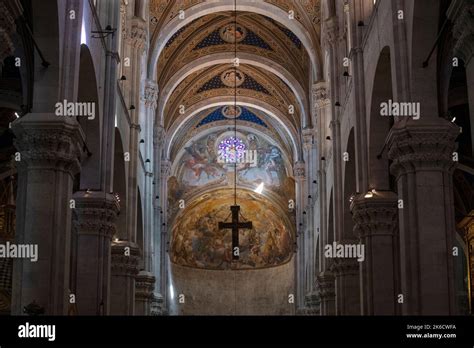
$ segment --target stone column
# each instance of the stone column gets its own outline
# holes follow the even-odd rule
[[[330,84],[331,88],[330,93],[332,101],[331,107],[331,119],[328,126],[331,130],[331,148],[326,157],[326,161],[331,161],[333,171],[334,215],[334,231],[336,240],[341,240],[343,237],[343,213],[344,209],[343,200],[343,186],[341,136],[340,125],[340,106],[336,106],[336,102],[341,105],[340,87],[341,85],[340,80],[342,76],[342,70],[339,46],[340,44],[340,36],[341,32],[338,25],[338,18],[334,15],[326,20],[324,24],[324,34],[329,56],[330,67],[329,68]]]
[[[117,64],[121,61],[117,51],[118,39],[118,35],[110,35],[105,38],[106,46],[106,52],[104,65],[103,86],[103,119],[101,137],[101,181],[101,188],[107,193],[113,191],[113,185],[114,153],[113,149],[115,129],[115,122],[117,87]],[[102,23],[107,22],[112,28],[116,28],[119,24],[120,6],[120,1],[112,1],[108,2],[97,2],[98,12]]]
[[[140,251],[138,247],[135,243],[127,241],[113,241],[111,249],[111,294],[110,315],[134,315],[135,307],[135,278],[138,273],[138,267],[140,255]]]
[[[390,191],[377,191],[370,196],[363,194],[355,196],[351,204],[351,210],[354,223],[354,232],[360,237],[360,243],[365,247],[365,260],[361,263],[362,275],[362,295],[364,304],[362,314],[367,315],[397,315],[397,300],[398,288],[397,284],[398,272],[398,228],[397,219],[398,215],[397,198],[396,194]]]
[[[327,157],[327,142],[326,137],[327,123],[331,118],[331,107],[328,95],[327,85],[325,81],[319,81],[312,86],[312,93],[313,111],[317,126],[318,132],[317,144],[319,148],[320,157],[317,161],[319,170],[318,171],[317,185],[319,193],[317,198],[319,209],[319,255],[316,256],[319,258],[319,265],[318,274],[315,281],[315,285],[320,301],[320,315],[335,315],[335,278],[329,268],[328,260],[324,256],[324,245],[333,243],[333,231],[328,231],[327,220],[327,208],[328,203],[327,198],[326,163],[321,157]]]
[[[35,263],[27,259],[15,259],[13,268],[12,299],[12,315],[23,315],[23,308],[34,301],[49,315],[66,315],[68,310],[70,270],[71,213],[70,202],[74,175],[80,170],[80,157],[83,140],[83,134],[76,120],[47,113],[27,114],[13,123],[12,129],[16,137],[14,143],[22,158],[17,162],[18,178],[17,213],[15,243],[20,244],[32,244],[38,246],[38,259]]]
[[[319,247],[319,272],[316,278],[315,288],[316,288],[320,301],[320,315],[335,315],[335,278],[332,272],[330,263],[328,259],[324,257],[324,249],[325,245],[330,244],[334,241],[332,231],[328,231],[327,220],[327,210],[326,187],[325,189],[326,181],[326,176],[325,171],[323,168],[320,172],[319,181],[325,183],[318,186],[325,188],[321,192],[320,206],[324,205],[321,209],[321,221]]]
[[[359,277],[360,269],[360,264],[356,258],[335,258],[331,266],[331,270],[335,276],[336,304],[336,315],[361,315],[360,302],[360,281]],[[352,240],[343,240],[337,243],[342,245],[349,244],[353,245],[358,243],[358,241],[350,239]]]
[[[339,118],[340,109],[333,106],[333,116],[329,126],[332,132],[331,138],[332,142],[332,159],[330,158],[331,154],[329,154],[327,160],[332,161],[334,180],[333,192],[334,196],[334,237],[337,244],[359,244],[354,239],[352,235],[352,231],[345,231],[344,226],[344,212],[342,158],[341,129]],[[354,265],[352,260],[344,260],[338,259],[332,263],[332,268],[330,269],[334,274],[335,278],[336,310],[336,315],[356,315],[360,314],[359,290],[358,285],[358,274],[354,271],[359,268],[356,260]],[[331,92],[337,96],[338,92],[337,83]],[[338,53],[332,53],[336,57]],[[332,49],[337,51],[337,47]],[[335,80],[339,81],[337,77]]]
[[[150,159],[153,166],[145,172],[145,205],[144,209],[145,213],[144,238],[144,269],[151,272],[154,270],[153,259],[153,255],[155,260],[159,255],[159,251],[154,248],[154,243],[158,240],[154,237],[159,221],[159,216],[156,216],[155,207],[159,193],[156,189],[157,188],[155,168],[159,162],[159,155],[156,148],[156,135],[153,128],[155,120],[155,110],[157,105],[158,89],[156,82],[150,80],[146,80],[144,88],[144,93],[143,98],[145,109],[145,114],[147,125],[146,133],[145,135],[147,139],[152,139],[152,141],[146,140],[146,150],[145,148],[146,157]],[[154,180],[155,184],[153,185]]]
[[[74,214],[74,225],[77,236],[77,245],[76,296],[77,311],[79,315],[108,315],[110,300],[110,270],[111,240],[116,231],[116,222],[119,206],[117,199],[114,195],[100,191],[79,191],[74,194],[75,205]]]
[[[359,279],[359,262],[354,258],[352,259],[335,259],[332,265],[332,271],[334,272],[336,283],[336,315],[361,315]],[[346,244],[356,245],[360,243],[353,234],[352,228],[347,231],[343,223],[344,221],[342,170],[341,134],[339,121],[331,121],[334,155],[333,163],[335,176],[334,181],[334,211],[335,239],[337,244],[345,245]]]
[[[160,267],[159,271],[160,283],[160,293],[162,297],[163,307],[167,308],[168,278],[168,264],[169,258],[168,253],[169,241],[170,237],[167,232],[169,228],[167,224],[168,206],[168,197],[167,182],[171,169],[171,162],[167,160],[162,160],[160,170],[160,194],[161,203],[160,220],[161,224],[157,228],[158,239],[160,237]]]
[[[453,259],[452,252],[455,229],[452,174],[456,163],[452,157],[456,147],[455,140],[459,133],[459,127],[442,118],[428,117],[424,120],[408,120],[405,125],[396,124],[390,131],[387,142],[389,151],[388,156],[393,162],[390,169],[397,181],[399,197],[402,201],[404,207],[399,210],[401,292],[403,296],[402,315],[444,315],[455,314],[455,296],[453,274]]]
[[[137,275],[135,279],[135,315],[148,315],[152,313],[152,303],[154,299],[155,278],[152,273],[145,271],[140,271]]]
[[[154,266],[154,273],[158,283],[155,287],[155,292],[152,305],[152,315],[161,315],[166,313],[164,299],[163,298],[167,288],[166,248],[167,242],[166,230],[164,225],[165,221],[164,209],[162,205],[164,201],[161,197],[167,193],[162,192],[163,183],[161,154],[162,155],[165,133],[164,128],[160,126],[154,127],[153,146],[155,156],[154,169],[154,175],[156,179],[153,189],[154,194],[153,201],[154,223],[154,239],[153,243],[155,252]]]
[[[127,239],[134,242],[136,241],[137,220],[137,200],[138,196],[137,192],[138,188],[137,183],[137,172],[139,160],[139,136],[141,132],[141,128],[139,124],[139,109],[129,111],[131,117],[130,132],[128,151],[130,155],[130,159],[128,165],[127,212],[126,210],[127,218]],[[140,18],[134,17],[131,21],[131,31],[130,36],[127,41],[131,49],[131,73],[129,79],[131,83],[129,93],[130,99],[134,105],[140,105],[140,93],[142,62],[142,57],[146,48],[146,23]]]
[[[125,163],[128,165],[127,178],[127,192],[126,196],[127,202],[126,207],[128,208],[122,213],[126,214],[126,239],[136,243],[137,237],[138,189],[138,181],[137,177],[138,173],[139,159],[138,147],[141,129],[139,122],[130,124],[130,130],[128,150],[129,154],[129,161]]]
[[[332,272],[328,270],[319,273],[316,280],[316,286],[319,298],[320,298],[320,315],[335,315],[335,278]]]
[[[305,179],[305,164],[303,161],[299,161],[294,164],[294,176],[296,183],[296,234],[296,251],[295,274],[296,308],[297,313],[302,313],[304,308],[305,282],[305,268],[304,270],[305,262],[305,249],[303,217],[302,211],[305,206],[305,187],[304,183]]]
[[[151,306],[151,315],[154,316],[160,316],[168,314],[162,295],[158,293],[154,293],[153,300]]]
[[[152,307],[154,299],[153,291],[159,287],[155,283],[158,277],[155,273],[157,269],[155,265],[159,259],[161,254],[157,245],[159,238],[157,231],[160,221],[159,215],[156,211],[157,196],[160,194],[156,190],[157,184],[153,185],[156,178],[154,169],[159,161],[159,155],[156,151],[155,146],[156,141],[153,127],[155,120],[155,110],[157,105],[158,91],[158,87],[155,81],[150,80],[146,80],[143,89],[142,102],[144,109],[146,126],[145,133],[144,157],[151,159],[151,165],[145,172],[144,189],[144,204],[143,208],[144,218],[143,261],[144,270],[139,273],[136,280],[136,308],[135,313],[138,315],[150,315],[152,312]],[[146,291],[151,291],[151,298],[149,295]],[[153,138],[153,141],[148,140]]]
[[[307,174],[305,182],[306,184],[305,196],[307,196],[307,203],[303,213],[305,248],[304,270],[309,269],[305,275],[305,307],[308,314],[314,314],[319,311],[319,300],[314,288],[317,263],[317,258],[315,257],[316,249],[317,231],[315,223],[316,221],[315,203],[318,198],[318,193],[312,181],[316,178],[317,148],[317,134],[313,128],[303,129],[303,147]]]

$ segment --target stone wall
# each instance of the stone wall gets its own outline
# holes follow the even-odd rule
[[[294,315],[294,304],[289,304],[289,294],[294,294],[294,258],[289,262],[280,266],[255,270],[207,270],[185,267],[174,264],[170,265],[171,270],[173,291],[168,291],[168,294],[172,293],[169,304],[171,315]],[[184,303],[179,303],[181,293],[184,297]]]

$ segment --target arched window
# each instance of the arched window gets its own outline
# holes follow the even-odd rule
[[[218,147],[219,154],[226,163],[235,163],[241,161],[244,156],[246,147],[244,143],[241,139],[234,137],[227,137],[220,142]]]

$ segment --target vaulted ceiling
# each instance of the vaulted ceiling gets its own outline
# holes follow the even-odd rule
[[[168,180],[168,224],[172,226],[171,257],[173,263],[191,267],[214,269],[229,269],[230,265],[219,251],[230,250],[230,240],[217,230],[217,219],[225,220],[232,200],[239,202],[246,217],[255,222],[252,235],[262,239],[242,243],[242,257],[237,268],[256,268],[276,266],[291,260],[295,232],[293,211],[287,211],[287,201],[295,199],[295,183],[292,166],[302,155],[302,131],[310,121],[310,85],[318,78],[319,60],[320,7],[319,0],[264,0],[174,1],[150,0],[150,16],[152,35],[150,45],[149,77],[157,81],[159,91],[156,122],[166,131],[164,155],[171,163],[170,176]],[[226,163],[223,158],[235,156],[241,158],[254,153],[254,162],[248,156],[244,162]],[[267,218],[276,226],[256,223],[264,211],[276,215]],[[279,240],[280,251],[265,254],[265,250],[276,250],[271,239]],[[205,253],[191,249],[198,239]],[[186,210],[179,206],[179,201],[186,202]]]
[[[262,132],[277,139],[283,149],[288,150],[292,159],[300,147],[299,134],[309,118],[309,88],[319,54],[320,12],[319,0],[278,1],[272,0],[258,2],[221,0],[213,5],[208,1],[177,1],[151,0],[150,5],[150,19],[152,35],[150,46],[153,52],[151,62],[160,89],[157,115],[170,137],[169,149],[183,143],[181,137],[196,133],[209,127],[210,115],[224,105],[236,103],[245,108],[246,112],[257,115],[264,125]],[[232,124],[233,120],[216,119],[215,122]],[[207,117],[206,127],[196,127]],[[249,121],[238,118],[238,124]],[[257,8],[250,12],[254,3]],[[283,18],[291,18],[289,23]],[[236,4],[237,12],[232,10]]]

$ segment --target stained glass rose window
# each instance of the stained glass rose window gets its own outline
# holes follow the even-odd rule
[[[238,162],[242,160],[244,156],[246,147],[242,140],[238,138],[234,137],[227,137],[220,142],[218,146],[219,153],[221,158],[227,163],[234,163]]]

